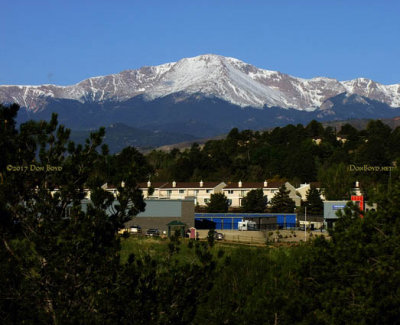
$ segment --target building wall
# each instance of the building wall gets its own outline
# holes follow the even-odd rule
[[[228,199],[231,200],[231,207],[241,207],[241,200],[247,195],[249,191],[257,189],[255,188],[229,188],[227,189],[223,189],[223,192]],[[286,189],[290,191],[289,197],[295,202],[296,206],[300,206],[301,202],[301,198],[296,194],[296,190],[294,186],[292,186],[289,182],[285,182]],[[269,203],[273,197],[279,192],[279,188],[263,188],[263,193],[265,197],[266,195]],[[229,193],[230,190],[234,193]]]
[[[300,206],[301,204],[301,197],[299,197],[296,193],[296,188],[288,182],[285,183],[286,189],[290,191],[289,196],[295,203],[296,206]]]
[[[269,227],[262,227],[265,225],[270,225],[290,227],[295,227],[296,225],[297,215],[293,213],[195,213],[195,219],[200,221],[203,220],[207,220],[215,222],[216,230],[238,230],[238,224],[240,221],[247,220],[255,221],[257,225],[261,229],[266,229]]]
[[[348,201],[341,200],[339,201],[324,201],[324,220],[331,219],[338,219],[338,216],[335,214],[339,211],[343,209],[346,205]]]
[[[138,225],[142,227],[142,231],[152,228],[156,228],[163,232],[168,230],[167,224],[172,221],[177,220],[185,223],[187,228],[194,227],[194,200],[184,199],[186,200],[155,200],[149,199],[145,201],[146,203],[146,210],[124,224],[128,228],[133,225]]]
[[[226,184],[222,182],[213,188],[204,188],[200,187],[196,188],[181,188],[183,187],[175,188],[155,188],[153,195],[149,196],[146,188],[142,188],[143,194],[145,198],[156,198],[174,200],[183,200],[189,197],[194,199],[194,205],[198,204],[204,207],[211,197],[211,194],[220,193],[222,192],[222,188],[226,186]]]

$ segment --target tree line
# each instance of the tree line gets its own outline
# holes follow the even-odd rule
[[[258,131],[232,129],[225,139],[208,141],[202,146],[195,143],[189,148],[184,150],[174,149],[168,152],[154,150],[145,157],[154,170],[153,180],[165,181],[169,180],[184,181],[248,181],[288,181],[296,187],[303,183],[318,182],[324,190],[325,197],[330,200],[349,199],[356,180],[361,184],[361,189],[366,198],[374,198],[378,184],[389,184],[392,176],[399,171],[396,169],[400,156],[400,126],[393,130],[379,120],[371,120],[365,130],[358,130],[349,124],[345,124],[338,130],[331,127],[325,127],[317,121],[312,121],[307,125],[289,125],[262,132]],[[373,171],[370,167],[374,168],[380,171]]]
[[[244,213],[293,213],[296,208],[300,208],[298,212],[302,210],[301,208],[307,207],[308,211],[308,214],[312,215],[321,216],[323,212],[323,202],[321,198],[321,191],[313,186],[306,192],[306,200],[303,202],[301,207],[296,207],[294,202],[289,195],[290,191],[286,189],[285,185],[282,185],[276,194],[271,200],[272,201],[268,203],[262,189],[255,189],[248,192],[242,200],[242,205],[239,210]],[[224,213],[228,212],[230,206],[228,198],[222,193],[211,194],[210,200],[205,208],[205,211],[211,213]],[[196,210],[200,212],[202,208],[196,205]]]

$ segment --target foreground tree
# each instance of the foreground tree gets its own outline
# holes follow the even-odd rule
[[[257,190],[252,190],[248,192],[246,196],[242,200],[242,210],[243,212],[252,213],[263,213],[265,210],[267,202],[266,197],[265,197],[262,189],[255,189]]]
[[[304,283],[304,293],[308,298],[308,312],[312,313],[315,323],[328,324],[398,324],[400,317],[400,300],[399,296],[400,276],[400,257],[399,253],[400,229],[400,182],[398,179],[388,192],[383,187],[379,190],[381,194],[377,201],[379,209],[375,212],[368,212],[362,219],[356,205],[350,204],[344,209],[330,234],[331,240],[320,238],[316,240],[303,260],[299,275],[303,279],[313,279]]]
[[[101,170],[97,170],[106,160],[107,147],[103,146],[101,154],[97,151],[104,133],[104,128],[92,134],[85,145],[76,145],[68,140],[70,131],[61,126],[57,126],[57,118],[54,114],[50,122],[29,122],[21,125],[20,130],[16,130],[13,121],[17,112],[17,106],[0,107],[2,122],[0,132],[2,152],[7,160],[2,165],[3,181],[0,185],[1,237],[2,242],[1,249],[2,259],[6,272],[1,279],[8,279],[1,291],[7,298],[3,296],[1,310],[7,312],[7,317],[3,316],[6,321],[19,323],[29,318],[33,322],[58,323],[62,320],[74,321],[97,321],[97,315],[94,311],[98,309],[101,302],[101,292],[112,287],[119,262],[119,240],[115,235],[117,230],[126,221],[145,208],[142,194],[136,186],[136,179],[128,176],[123,179],[125,186],[119,189],[118,204],[111,208],[115,197],[101,189]],[[87,204],[82,203],[85,196],[84,188],[91,191],[91,202]]]
[[[113,168],[105,145],[98,151],[105,129],[91,134],[85,145],[76,145],[69,140],[69,130],[57,125],[57,118],[54,114],[50,122],[29,122],[21,125],[18,131],[14,122],[18,109],[17,104],[7,107],[0,105],[0,147],[1,153],[0,214],[0,319],[2,324],[84,324],[125,323],[132,323],[131,314],[135,315],[135,323],[170,323],[177,319],[185,320],[193,316],[195,308],[184,309],[187,304],[196,306],[199,292],[209,285],[208,279],[202,284],[192,279],[198,274],[205,274],[206,280],[213,268],[213,262],[205,249],[197,248],[200,262],[195,265],[178,265],[170,257],[159,265],[151,258],[137,259],[132,256],[126,266],[120,263],[120,241],[117,231],[122,224],[144,209],[145,205],[141,191],[137,187],[137,182],[148,177],[130,169],[118,178],[118,174]],[[101,188],[105,170],[119,185],[117,199]],[[125,153],[134,168],[145,168],[143,157],[133,149]],[[86,189],[91,193],[91,201],[84,200]],[[137,288],[129,292],[126,288]]]

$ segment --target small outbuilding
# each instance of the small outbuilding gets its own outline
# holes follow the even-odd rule
[[[178,230],[182,238],[183,237],[185,236],[185,232],[186,224],[185,224],[182,222],[175,220],[176,221],[171,221],[171,222],[167,224],[168,228],[168,237],[170,237],[172,235]]]

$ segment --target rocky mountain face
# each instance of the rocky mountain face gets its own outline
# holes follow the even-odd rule
[[[370,118],[389,118],[400,115],[400,84],[385,85],[363,78],[343,82],[333,79],[320,77],[306,80],[278,72],[261,69],[233,58],[214,55],[203,55],[193,58],[186,58],[174,63],[125,71],[117,74],[91,78],[70,86],[43,85],[39,86],[0,86],[0,103],[18,103],[22,108],[17,116],[20,123],[30,119],[49,119],[53,112],[57,113],[59,122],[72,129],[77,141],[84,138],[89,130],[104,126],[116,125],[107,129],[109,136],[106,141],[115,153],[121,146],[131,145],[146,148],[225,134],[235,127],[242,129],[264,129],[288,124],[307,123],[313,119],[324,121]]]
[[[116,74],[91,78],[70,86],[43,85],[37,86],[0,86],[0,102],[10,103],[15,102],[31,111],[35,112],[43,110],[46,106],[48,99],[60,99],[75,100],[83,103],[122,102],[140,95],[146,100],[150,101],[174,94],[180,94],[184,97],[175,96],[177,101],[194,94],[207,97],[214,97],[235,105],[242,107],[264,108],[269,107],[292,108],[297,110],[314,111],[320,108],[331,98],[343,93],[357,95],[386,104],[390,107],[400,107],[400,84],[388,85],[383,85],[368,79],[362,78],[341,82],[334,79],[319,77],[311,79],[304,79],[295,77],[275,71],[260,69],[254,66],[233,58],[214,55],[203,55],[191,58],[185,58],[177,62],[150,67],[143,67],[137,70],[129,70]]]

